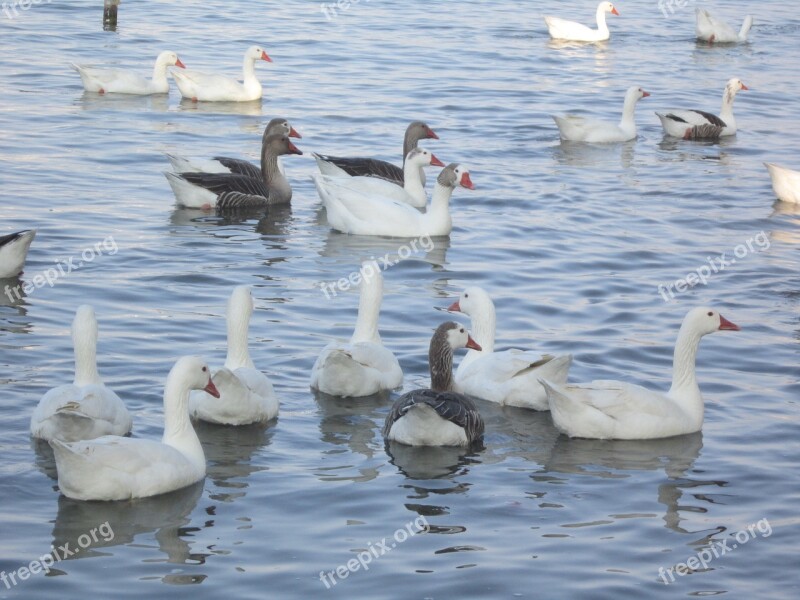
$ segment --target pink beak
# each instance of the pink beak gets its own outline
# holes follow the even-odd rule
[[[649,92],[645,91],[642,92],[642,97],[649,97],[651,94]]]
[[[289,143],[289,150],[291,154],[303,155],[301,154],[303,154],[290,140]]]
[[[720,314],[720,323],[719,330],[725,330],[740,331],[740,327],[737,325],[731,322],[726,319]]]
[[[431,154],[431,160],[430,164],[433,166],[445,167],[446,165],[438,159],[435,155]]]
[[[288,137],[298,138],[302,138],[302,137],[294,128],[290,126],[290,131],[288,135]]]
[[[743,83],[742,84],[742,90],[749,90],[749,87],[747,86]]]
[[[473,349],[478,351],[482,350],[481,346],[470,336],[468,336],[468,340],[466,346],[466,348]]]
[[[431,139],[440,139],[438,136],[432,129],[428,128],[428,138]]]
[[[265,51],[262,51],[261,59],[268,62],[273,62],[271,58],[267,55]]]
[[[461,312],[459,301],[457,300],[449,306],[447,310],[450,312]]]
[[[460,185],[468,189],[474,190],[475,187],[471,180],[468,172],[463,173],[461,178]]]
[[[176,61],[175,66],[181,68],[186,68],[184,63],[178,58]]]
[[[611,15],[612,14],[619,16],[619,13],[615,7],[613,7],[611,11]]]
[[[209,378],[208,384],[203,390],[212,396],[216,398],[220,398],[220,394],[218,390],[211,379]]]

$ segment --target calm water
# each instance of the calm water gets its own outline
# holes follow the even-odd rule
[[[197,598],[457,598],[596,598],[698,596],[797,598],[799,361],[800,357],[800,209],[775,202],[762,160],[800,168],[799,18],[789,2],[760,2],[750,45],[708,49],[692,42],[694,2],[665,20],[655,0],[621,2],[610,44],[561,47],[548,42],[537,3],[364,0],[328,21],[316,2],[122,2],[118,33],[102,32],[100,2],[56,1],[33,5],[11,21],[0,12],[1,233],[37,226],[24,281],[104,240],[118,248],[17,302],[0,306],[0,379],[3,383],[0,477],[0,570],[10,573],[65,542],[73,549],[106,520],[115,533],[9,590],[0,583],[0,598],[138,598],[150,594]],[[385,449],[378,432],[392,398],[338,400],[313,396],[306,383],[313,360],[329,339],[350,336],[358,297],[352,290],[327,300],[318,285],[347,276],[362,259],[397,252],[403,240],[357,238],[330,233],[309,176],[315,170],[309,151],[373,155],[399,162],[403,128],[413,118],[425,118],[442,138],[425,145],[443,160],[467,163],[478,190],[455,192],[453,234],[387,271],[381,331],[405,369],[405,389],[426,385],[428,336],[463,285],[482,284],[497,300],[499,344],[575,354],[571,379],[620,378],[665,389],[669,385],[673,341],[684,313],[697,303],[714,305],[743,329],[707,337],[702,344],[697,365],[707,408],[703,433],[650,443],[566,440],[543,414],[480,404],[487,423],[486,450],[469,456],[454,450]],[[51,456],[32,447],[28,435],[29,414],[44,391],[73,377],[69,325],[78,304],[91,302],[100,321],[99,370],[135,414],[134,436],[160,437],[162,384],[176,356],[201,352],[216,366],[225,358],[225,299],[236,284],[251,284],[257,307],[251,326],[252,358],[273,380],[282,400],[280,419],[266,428],[200,428],[210,468],[205,482],[171,495],[132,503],[77,504],[58,495]],[[163,152],[256,157],[263,124],[276,115],[287,116],[304,137],[297,144],[307,155],[285,160],[295,192],[292,210],[238,222],[174,208]],[[168,99],[85,97],[69,62],[114,63],[148,71],[157,52],[173,48],[189,67],[238,73],[244,48],[262,43],[275,62],[256,67],[266,90],[263,105],[182,105],[174,88]],[[718,112],[724,82],[734,75],[752,88],[735,100],[740,134],[717,145],[664,140],[654,110],[695,106]],[[639,141],[608,147],[561,146],[550,114],[571,110],[618,119],[625,88],[633,83],[653,93],[638,106]],[[327,590],[318,573],[333,570],[423,515],[431,526]],[[762,233],[766,236],[723,272],[666,304],[657,290]],[[771,530],[666,586],[658,572],[734,539],[737,532],[766,518]],[[594,1],[547,2],[547,12],[591,21]],[[744,8],[731,1],[711,5],[738,25]]]

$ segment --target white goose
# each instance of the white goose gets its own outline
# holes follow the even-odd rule
[[[698,40],[705,41],[711,43],[732,43],[745,42],[753,23],[753,18],[749,15],[746,16],[738,33],[725,22],[713,16],[706,9],[696,8],[696,36]]]
[[[651,95],[640,87],[632,86],[626,91],[621,120],[618,124],[601,120],[572,115],[567,115],[563,117],[552,116],[559,129],[561,140],[595,143],[612,143],[628,141],[636,138],[637,132],[635,118],[635,108],[639,100]]]
[[[121,399],[104,384],[97,370],[96,353],[98,326],[93,307],[83,304],[77,310],[71,326],[75,360],[75,375],[73,383],[59,386],[48,391],[40,400],[31,417],[30,432],[33,437],[48,440],[57,439],[69,442],[92,439],[106,435],[126,435],[132,428],[132,418]]]
[[[29,248],[36,235],[36,229],[24,230],[6,235],[0,236],[0,279],[16,277],[22,273]]]
[[[334,342],[325,347],[312,368],[310,386],[329,395],[345,397],[356,397],[372,395],[384,390],[391,390],[402,385],[403,374],[396,357],[382,343],[378,330],[378,320],[383,292],[383,278],[376,261],[365,261],[360,270],[361,279],[358,315],[354,332],[349,343]]]
[[[732,78],[727,83],[723,95],[722,107],[719,117],[710,113],[698,110],[671,110],[666,113],[656,113],[660,120],[666,134],[675,137],[686,139],[716,139],[720,137],[734,135],[737,130],[736,122],[733,114],[733,102],[738,91],[749,89],[739,78]]]
[[[164,395],[164,433],[161,441],[113,436],[105,436],[92,440],[69,443],[51,439],[57,467],[59,488],[65,496],[79,500],[124,500],[153,496],[183,488],[204,478],[206,473],[205,454],[188,415],[189,391],[195,389],[202,389],[215,396],[219,395],[210,377],[209,369],[200,357],[182,357],[174,365],[167,379]]]
[[[243,102],[256,100],[262,98],[262,86],[255,74],[255,62],[259,60],[273,62],[263,49],[257,46],[252,46],[244,53],[243,68],[243,79],[241,83],[235,79],[220,75],[187,70],[182,72],[172,71],[171,73],[183,97],[196,101],[222,101]]]
[[[580,23],[551,16],[544,16],[550,37],[557,40],[578,41],[591,42],[609,40],[610,33],[606,23],[606,13],[610,13],[618,16],[619,13],[612,3],[607,1],[603,1],[598,4],[596,15],[597,29],[592,29]]]
[[[73,68],[79,73],[86,91],[102,94],[109,93],[116,93],[138,95],[164,94],[169,92],[169,85],[167,77],[167,66],[174,66],[185,68],[175,52],[165,51],[158,55],[153,70],[152,79],[148,79],[139,74],[122,69],[112,68],[96,68],[72,64]]]
[[[449,202],[455,187],[459,185],[474,190],[467,168],[451,162],[439,175],[432,196],[430,204],[424,214],[408,204],[390,198],[350,192],[342,193],[337,189],[325,186],[325,180],[318,174],[313,176],[319,195],[326,207],[328,220],[332,228],[347,233],[365,235],[404,237],[435,236],[449,235],[452,229],[452,221],[449,210]]]
[[[773,189],[778,199],[784,202],[795,203],[800,203],[800,171],[796,171],[770,163],[764,163],[768,169],[772,182]]]
[[[431,340],[429,350],[429,365],[431,377],[431,388],[414,390],[403,395],[394,404],[385,421],[382,433],[386,440],[413,446],[468,446],[481,439],[484,432],[484,422],[474,403],[466,396],[453,390],[453,377],[452,370],[454,350],[465,347],[480,350],[480,346],[472,339],[466,329],[454,322],[446,322],[438,327]]]
[[[496,315],[494,304],[486,291],[478,287],[471,287],[464,290],[448,310],[463,313],[471,317],[471,332],[481,350],[469,350],[457,369],[454,390],[500,404],[540,410],[549,410],[546,392],[539,382],[539,378],[561,384],[566,383],[572,359],[571,354],[555,357],[517,349],[494,352]]]
[[[244,285],[234,288],[227,305],[227,357],[223,368],[216,371],[212,380],[219,393],[219,400],[215,399],[205,391],[195,391],[190,394],[189,411],[191,417],[208,422],[227,425],[243,425],[269,421],[277,416],[279,409],[279,402],[275,395],[272,384],[266,376],[255,368],[250,356],[248,346],[248,333],[249,323],[253,310],[253,301],[250,288]]]
[[[704,335],[721,330],[740,330],[737,326],[712,309],[700,307],[688,311],[679,332],[674,352],[672,387],[666,394],[650,390],[640,386],[619,381],[598,380],[585,384],[560,385],[542,380],[548,395],[552,418],[557,428],[571,437],[606,439],[648,439],[668,437],[700,431],[703,422],[704,402],[696,379],[695,360],[700,341]]]
[[[357,196],[364,195],[389,199],[411,205],[416,208],[424,208],[427,204],[427,197],[423,181],[421,177],[421,168],[427,166],[446,166],[437,157],[427,150],[420,148],[415,148],[409,152],[403,165],[404,177],[404,184],[402,188],[384,179],[370,176],[339,177],[335,176],[319,175],[314,177],[318,185],[326,188],[328,194],[346,195],[353,194]]]

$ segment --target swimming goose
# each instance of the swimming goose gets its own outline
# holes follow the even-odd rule
[[[699,431],[702,427],[704,408],[703,399],[696,379],[695,360],[700,341],[704,335],[722,330],[739,331],[739,327],[726,319],[713,309],[700,307],[690,310],[685,317],[679,332],[674,352],[672,387],[666,394],[625,382],[601,380],[583,384],[557,384],[541,380],[547,392],[552,418],[557,428],[571,437],[606,439],[648,439],[668,437]]]
[[[212,380],[219,393],[219,400],[203,391],[194,391],[190,394],[189,405],[189,415],[196,419],[224,425],[244,425],[268,421],[278,416],[279,406],[271,381],[256,368],[251,359],[248,347],[248,328],[253,309],[253,301],[250,288],[244,285],[234,288],[227,305],[227,356],[224,367],[214,373]]]
[[[663,126],[665,133],[671,136],[686,139],[716,139],[720,137],[734,135],[737,130],[736,122],[733,114],[733,102],[738,91],[749,89],[739,78],[732,78],[727,83],[723,95],[722,109],[719,117],[710,113],[698,110],[672,110],[664,114],[656,112]]]
[[[449,202],[455,187],[459,185],[471,189],[475,189],[466,168],[455,163],[451,163],[439,175],[432,196],[430,204],[424,214],[408,204],[389,198],[364,194],[357,194],[351,191],[343,193],[333,187],[325,187],[324,176],[317,174],[313,176],[319,194],[326,208],[328,221],[332,228],[345,233],[365,235],[404,237],[435,236],[449,235],[452,229],[452,222],[449,210]]]
[[[725,22],[711,15],[707,9],[696,8],[696,36],[698,40],[705,41],[712,43],[730,43],[745,42],[753,23],[753,18],[749,15],[746,16],[738,33]]]
[[[454,322],[445,322],[437,328],[431,340],[429,350],[429,365],[431,377],[431,388],[414,390],[403,395],[394,404],[386,419],[382,432],[385,439],[413,446],[468,446],[482,438],[484,431],[483,419],[472,401],[462,394],[453,391],[453,381],[452,366],[454,349],[467,347],[480,351],[481,347],[471,338],[466,329]]]
[[[66,443],[56,439],[50,441],[55,457],[60,491],[67,497],[78,500],[124,500],[147,497],[165,493],[188,486],[204,478],[206,473],[206,464],[204,452],[188,414],[189,391],[200,388],[218,398],[219,394],[211,380],[208,367],[200,357],[182,357],[174,365],[167,378],[164,395],[164,433],[161,441],[107,435],[93,440]]]
[[[24,230],[6,235],[0,236],[0,279],[16,277],[22,273],[29,248],[36,235],[36,229]]]
[[[106,435],[126,435],[132,428],[132,418],[121,399],[104,384],[97,370],[96,353],[98,327],[94,310],[90,305],[82,305],[77,310],[72,323],[72,336],[75,360],[75,374],[73,382],[50,389],[40,400],[31,417],[30,430],[32,437],[47,440],[57,439],[69,442],[92,439]]]
[[[292,189],[286,177],[279,172],[277,161],[279,155],[303,153],[284,135],[276,134],[265,137],[262,144],[260,177],[252,177],[236,173],[177,173],[165,172],[179,205],[190,208],[201,208],[206,210],[215,207],[220,210],[251,209],[265,209],[270,206],[290,203],[292,195]]]
[[[428,166],[446,167],[437,157],[427,150],[420,148],[415,148],[408,153],[404,165],[404,187],[399,187],[395,184],[379,178],[366,176],[344,177],[317,175],[313,176],[319,185],[340,195],[346,195],[350,193],[361,195],[366,194],[370,196],[386,198],[408,204],[416,208],[424,208],[427,204],[427,197],[424,186],[420,176],[421,168]]]
[[[215,157],[211,159],[189,159],[178,155],[166,154],[175,173],[195,172],[214,173],[233,173],[255,178],[261,178],[261,171],[259,167],[246,160],[226,157]],[[270,120],[262,135],[262,146],[265,139],[271,135],[282,134],[290,138],[303,138],[300,134],[293,128],[285,118],[275,118]],[[278,167],[281,174],[286,175],[283,164],[279,157]]]
[[[196,101],[224,101],[243,102],[257,100],[262,97],[262,86],[255,74],[255,62],[259,60],[273,62],[263,49],[257,46],[252,46],[244,53],[243,66],[243,79],[241,83],[235,79],[219,75],[187,70],[182,72],[172,71],[171,73],[183,97]]]
[[[165,51],[158,55],[153,70],[152,79],[149,80],[139,74],[122,69],[114,68],[97,68],[72,64],[72,66],[80,75],[85,91],[96,92],[100,94],[113,93],[140,95],[165,94],[169,92],[169,84],[167,78],[167,66],[175,66],[181,68],[186,68],[175,52]]]
[[[552,116],[559,129],[561,140],[595,143],[613,143],[634,140],[637,136],[635,117],[635,107],[639,100],[651,95],[640,87],[632,86],[626,92],[623,108],[621,121],[617,124],[601,120],[573,115],[567,115],[563,117]]]
[[[391,390],[402,385],[403,374],[397,359],[390,350],[383,346],[378,330],[378,320],[383,292],[383,278],[376,261],[365,261],[360,270],[360,296],[358,314],[355,329],[349,343],[333,342],[324,348],[312,368],[310,384],[312,388],[330,395],[345,397],[356,397],[372,395],[384,390]]]
[[[539,377],[560,384],[566,383],[573,356],[567,355],[555,357],[517,349],[494,352],[496,315],[494,305],[488,293],[480,287],[469,287],[460,294],[459,299],[449,306],[448,311],[462,312],[471,318],[471,331],[473,337],[483,350],[469,350],[457,369],[455,376],[455,390],[473,396],[503,405],[515,406],[537,410],[549,410],[546,392],[539,382]]]
[[[605,1],[599,3],[596,13],[597,30],[593,29],[580,23],[550,16],[544,16],[550,37],[557,40],[578,41],[584,41],[591,42],[608,40],[611,35],[607,26],[605,13],[610,13],[618,16],[619,13],[611,2]]]
[[[403,169],[385,161],[368,158],[352,157],[342,157],[327,155],[314,154],[321,174],[337,176],[367,176],[381,178],[400,186],[404,186],[404,174]],[[403,158],[404,162],[410,150],[416,148],[420,139],[439,139],[437,134],[425,123],[420,121],[414,121],[406,129],[403,146]],[[424,173],[420,169],[423,186],[426,180]]]
[[[778,199],[784,202],[796,203],[800,203],[800,171],[796,171],[773,164],[769,163],[764,163],[768,169],[771,179],[773,189]]]

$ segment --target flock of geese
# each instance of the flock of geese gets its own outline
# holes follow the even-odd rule
[[[437,328],[429,344],[430,388],[410,391],[395,401],[382,430],[385,440],[416,446],[471,446],[481,441],[485,425],[472,398],[551,413],[555,427],[570,436],[605,439],[652,439],[696,432],[702,428],[704,406],[695,373],[695,357],[703,335],[740,329],[712,308],[698,307],[686,313],[675,343],[672,386],[666,393],[619,381],[594,381],[584,384],[567,384],[572,355],[554,356],[516,349],[495,351],[495,307],[489,294],[479,287],[469,287],[446,309],[469,316],[472,330],[449,320]],[[164,433],[161,442],[128,437],[134,421],[120,398],[103,383],[96,366],[97,323],[92,306],[79,306],[71,326],[76,365],[73,382],[49,390],[31,414],[30,435],[49,442],[55,454],[60,490],[68,497],[85,500],[118,500],[150,496],[178,489],[205,477],[204,453],[191,419],[232,426],[266,422],[278,416],[279,403],[271,382],[252,362],[248,347],[248,328],[254,305],[248,286],[235,287],[227,304],[227,359],[214,373],[199,357],[181,357],[169,372],[164,393]],[[370,158],[313,154],[320,172],[312,176],[332,228],[348,234],[406,237],[449,235],[452,228],[449,201],[456,188],[474,189],[468,168],[457,163],[446,165],[418,142],[439,137],[425,122],[414,121],[406,129],[401,166]],[[210,210],[263,210],[292,201],[292,189],[282,163],[283,156],[303,154],[292,140],[302,137],[284,117],[270,120],[262,137],[260,164],[223,156],[198,159],[168,154],[171,170],[165,173],[179,206]],[[361,264],[359,309],[353,334],[349,342],[332,342],[321,351],[310,373],[311,388],[333,396],[358,397],[394,390],[402,385],[403,371],[396,357],[381,341],[378,325],[384,278],[376,262]],[[271,60],[264,50],[255,45],[245,52],[242,82],[224,76],[189,71],[173,51],[159,54],[150,79],[124,70],[76,66],[86,91],[101,94],[159,94],[169,92],[168,67],[183,97],[196,101],[247,101],[261,98],[261,85],[255,75],[255,62]],[[737,78],[726,84],[720,116],[697,110],[671,110],[658,114],[667,135],[688,139],[720,138],[737,132],[732,110],[735,93],[748,88]],[[620,124],[572,116],[554,117],[562,139],[592,143],[618,142],[635,138],[634,105],[649,93],[634,85],[627,92]],[[554,17],[544,17],[552,38],[577,41],[598,41],[610,38],[604,15],[619,13],[609,1],[598,4],[596,29]],[[0,237],[0,278],[20,275],[35,229]],[[697,38],[712,43],[744,42],[753,20],[748,16],[739,34],[703,10],[697,9]],[[768,164],[776,195],[783,201],[800,202],[800,173]],[[425,167],[441,167],[428,200]],[[454,372],[454,353],[462,348],[469,351]]]

